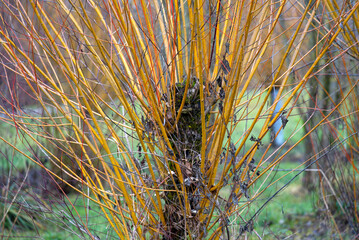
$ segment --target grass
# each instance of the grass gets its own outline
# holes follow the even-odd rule
[[[285,236],[298,233],[305,224],[310,222],[316,211],[315,204],[318,200],[317,193],[308,194],[302,184],[302,173],[282,191],[272,199],[270,201],[257,216],[254,220],[254,228],[256,232],[262,236],[270,237],[274,235]],[[78,228],[85,225],[89,228],[91,233],[102,238],[116,235],[111,230],[108,222],[102,214],[100,208],[95,204],[90,205],[91,209],[85,207],[84,200],[79,196],[72,193],[69,197],[70,201],[66,200],[62,203],[56,203],[51,206],[53,213],[42,216],[41,220],[44,224],[44,228],[37,229],[37,231],[23,231],[13,232],[11,238],[19,238],[27,236],[39,236],[43,239],[77,239],[81,238],[81,232],[86,230],[82,227]],[[251,204],[249,208],[244,209],[233,221],[232,227],[236,228],[240,227],[241,219],[249,220],[276,191],[286,184],[297,172],[295,171],[283,177],[290,170],[296,168],[305,157],[303,154],[303,142],[295,150],[288,155],[286,159],[296,159],[293,161],[285,160],[279,164],[263,185],[262,189],[281,177],[281,179],[271,186]],[[297,142],[303,136],[304,132],[300,127],[302,121],[298,111],[294,110],[284,131],[285,139],[289,139],[285,147],[291,146]],[[0,162],[0,169],[8,167],[10,156],[17,171],[24,169],[28,160],[17,152],[9,153],[10,149],[5,143],[1,142],[0,147],[3,153]],[[21,150],[26,152],[27,146],[26,138],[17,133],[16,128],[7,123],[1,123],[1,129],[7,129],[5,138],[16,145],[15,146]],[[245,121],[240,121],[235,133],[231,136],[235,139],[239,139],[243,131],[250,125],[255,114],[254,110],[248,113]],[[264,120],[259,120],[255,126],[253,131],[253,135],[259,134]],[[258,189],[263,182],[266,176],[263,176],[261,180],[256,183],[253,189]],[[267,135],[262,141],[264,145],[268,145],[271,138]],[[228,196],[229,190],[224,189],[221,193],[223,197]],[[130,138],[133,147],[137,141]],[[255,105],[250,105],[249,109],[256,109]],[[70,202],[76,206],[76,212],[70,203]],[[30,142],[30,146],[35,150],[35,146]],[[113,144],[114,153],[117,145]],[[250,235],[256,240],[255,234]]]
[[[273,239],[275,235],[281,239],[287,236],[293,235],[293,239],[301,239],[305,235],[316,234],[317,228],[315,221],[317,221],[316,215],[318,211],[315,206],[318,200],[318,193],[308,193],[302,185],[302,179],[303,173],[296,178],[282,191],[273,198],[263,209],[254,220],[254,230],[265,239]],[[22,239],[26,237],[41,237],[41,239],[78,239],[82,238],[80,229],[79,231],[77,226],[83,226],[85,222],[92,234],[103,239],[105,238],[110,239],[115,238],[115,235],[99,208],[97,204],[92,204],[78,195],[73,193],[69,195],[69,200],[51,204],[52,213],[39,215],[39,222],[44,226],[35,231],[24,230],[12,232],[9,239]],[[241,225],[241,217],[247,221],[260,209],[267,200],[270,197],[290,180],[290,179],[299,172],[295,171],[284,177],[291,169],[297,168],[300,162],[287,160],[278,165],[264,186],[266,186],[280,178],[276,183],[269,187],[263,194],[253,201],[249,208],[240,213],[240,217],[232,219],[230,226],[239,229]],[[255,233],[248,234],[249,239],[258,239]],[[228,196],[228,190],[224,189],[221,193],[222,197]],[[255,189],[264,182],[261,180],[256,183]],[[8,236],[6,231],[1,235]],[[90,208],[85,208],[86,204],[89,204]],[[72,206],[71,203],[76,207],[76,212]],[[250,191],[250,195],[254,194]]]
[[[44,239],[78,239],[81,237],[74,234],[81,234],[75,225],[75,219],[80,226],[82,220],[89,228],[91,233],[101,238],[108,236],[110,240],[113,233],[106,220],[101,213],[99,207],[94,204],[90,204],[90,209],[85,207],[84,201],[87,201],[75,194],[71,194],[69,198],[71,203],[75,205],[77,213],[67,199],[62,203],[56,203],[51,206],[53,214],[42,215],[40,222],[45,226],[35,231],[18,231],[12,233],[11,239],[38,236]],[[301,184],[301,175],[296,180],[291,183],[286,189],[275,197],[271,201],[258,216],[255,220],[254,226],[256,231],[261,234],[263,230],[265,236],[270,236],[274,233],[282,233],[286,235],[296,231],[297,218],[294,216],[304,216],[311,215],[315,210],[313,204],[316,200],[314,196],[303,193],[303,188]],[[253,203],[248,210],[240,215],[247,220],[253,215],[255,211],[259,209],[268,197],[272,195],[275,191],[285,184],[291,176],[287,176],[279,181],[269,189],[266,193]],[[283,162],[278,167],[282,169],[291,169],[297,166],[297,163],[291,162]],[[274,179],[276,179],[284,175],[286,171],[278,171]],[[4,232],[5,237],[8,232]],[[222,195],[226,195],[225,191]],[[70,217],[72,213],[73,217]]]
[[[0,122],[0,129],[5,129],[3,137],[21,151],[27,153],[31,156],[30,152],[32,152],[39,157],[43,154],[27,135],[22,135],[13,125],[4,122]],[[18,152],[11,148],[4,142],[0,141],[0,148],[1,153],[0,158],[0,169],[9,169],[10,164],[19,171],[23,170],[28,165],[34,165],[34,163]],[[285,146],[290,146],[296,143],[302,137],[304,132],[303,129],[299,129],[297,133],[293,134],[299,128],[301,121],[299,114],[295,114],[287,119],[289,120],[287,127],[283,131],[283,133],[288,142]],[[255,113],[250,113],[246,120],[239,123],[232,137],[232,138],[236,140],[240,138],[242,134],[241,134],[252,122],[252,118]],[[136,147],[139,141],[129,136],[129,145],[132,146],[132,151],[136,152],[137,151]],[[254,136],[258,135],[264,120],[259,120],[253,131]],[[271,141],[268,133],[262,141],[266,146]],[[117,146],[115,142],[109,144],[113,151],[113,152],[117,152]],[[303,152],[303,143],[299,143],[301,144],[296,148],[296,152]],[[248,144],[245,145],[250,145],[250,140],[247,140]]]
[[[39,237],[42,239],[75,239],[88,238],[84,224],[85,223],[91,234],[102,239],[106,237],[114,237],[113,232],[109,226],[99,207],[94,204],[90,204],[90,208],[84,207],[84,203],[82,198],[75,194],[71,194],[68,199],[50,204],[51,212],[46,214],[42,213],[37,220],[41,223],[43,227],[29,230],[14,231],[10,233],[7,229],[1,236],[6,238],[15,239],[32,238]],[[77,210],[74,209],[73,204]]]
[[[12,166],[20,170],[25,169],[26,164],[33,164],[27,158],[7,145],[5,142],[1,141],[0,144],[0,149],[1,153],[0,158],[0,169],[9,169],[11,162]],[[16,129],[12,124],[1,122],[0,127],[2,129],[7,129],[1,132],[3,137],[21,151],[25,152],[29,152],[31,148],[36,148],[34,143],[29,142],[29,137],[22,135],[20,131],[19,133]]]
[[[287,188],[274,197],[259,215],[256,221],[256,225],[259,227],[258,232],[262,228],[264,232],[264,235],[270,235],[273,233],[282,233],[287,235],[298,230],[295,222],[293,216],[304,216],[313,214],[315,211],[316,194],[308,194],[302,184],[302,175],[299,175],[294,181],[289,184]],[[249,215],[251,215],[260,208],[269,197],[270,197],[283,186],[287,184],[290,180],[297,172],[291,173],[281,179],[269,189],[269,190],[265,195],[259,198],[264,199],[252,204]],[[283,162],[279,165],[277,170],[284,170],[296,168],[299,163],[288,162]],[[275,178],[279,179],[287,173],[287,171],[278,171]]]

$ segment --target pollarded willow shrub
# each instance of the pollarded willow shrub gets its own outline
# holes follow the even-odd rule
[[[17,130],[33,141],[50,165],[34,158],[35,152],[19,152],[51,173],[60,181],[97,204],[102,210],[108,222],[120,239],[143,239],[151,236],[155,239],[216,239],[240,235],[253,229],[254,220],[259,211],[249,217],[244,214],[248,207],[270,186],[266,181],[272,170],[302,139],[293,143],[288,151],[271,153],[271,143],[286,144],[276,140],[290,118],[298,98],[315,71],[320,72],[325,66],[316,68],[327,49],[337,47],[337,36],[350,32],[352,26],[346,23],[357,17],[358,3],[342,3],[344,7],[329,1],[303,2],[279,1],[148,1],[76,1],[72,0],[40,1],[2,1],[1,51],[6,93],[2,95],[6,104],[1,107],[5,122],[13,122]],[[315,58],[308,62],[309,54],[315,49],[308,45],[309,30],[318,32],[317,44],[324,43]],[[29,106],[19,105],[18,99],[36,99],[33,108],[40,109],[41,115],[28,113]],[[328,16],[321,23],[323,28],[313,30],[310,26],[318,21],[318,16]],[[331,57],[332,61],[348,51],[340,49]],[[26,90],[21,95],[15,94],[14,85]],[[343,100],[353,93],[354,85],[342,96]],[[329,116],[331,112],[309,131],[313,131]],[[337,11],[337,18],[332,18],[327,11]],[[333,111],[342,104],[340,100],[334,106]],[[264,179],[262,184],[254,185],[259,179]],[[344,48],[351,49],[349,42]],[[294,123],[292,133],[296,132]]]

